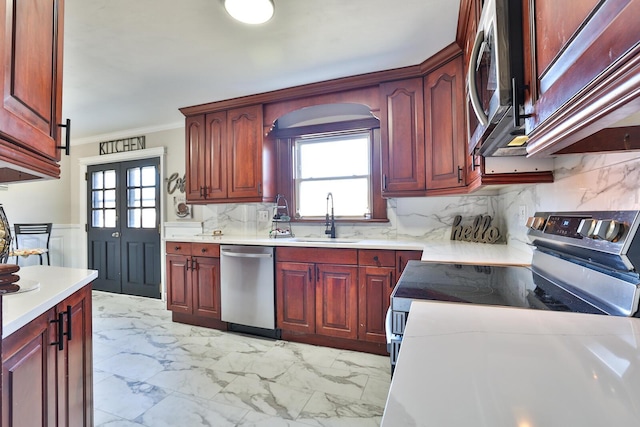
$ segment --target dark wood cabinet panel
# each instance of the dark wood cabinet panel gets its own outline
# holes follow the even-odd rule
[[[220,319],[220,262],[219,258],[209,258],[208,257],[194,257],[195,267],[192,280],[193,306],[193,314],[199,316]]]
[[[50,332],[50,322],[56,318],[54,310],[50,310],[3,340],[2,394],[2,427],[11,427],[56,425],[57,421],[56,414],[56,357],[57,347],[50,345],[56,339],[55,332]]]
[[[422,251],[416,250],[404,250],[402,251],[396,251],[396,269],[397,279],[399,279],[407,264],[411,260],[421,260],[422,255]]]
[[[57,148],[61,133],[58,126],[62,119],[62,55],[64,2],[60,0],[30,0],[26,1],[7,1],[0,3],[0,31],[3,35],[0,44],[0,70],[2,97],[0,104],[0,159],[9,162],[0,172],[0,181],[16,181],[41,177],[59,177],[60,152]]]
[[[64,383],[57,388],[65,390],[66,399],[59,398],[59,425],[72,426],[93,426],[93,406],[92,319],[91,287],[87,286],[74,294],[58,305],[58,312],[66,312],[64,330],[71,330],[71,338],[67,337],[63,352],[63,357],[58,357],[58,380]],[[71,311],[71,319],[69,320],[69,311]]]
[[[228,198],[260,198],[262,193],[262,144],[263,118],[261,105],[232,109],[227,112],[228,147],[230,151],[227,157],[227,166],[229,182],[228,187]]]
[[[417,195],[425,192],[424,138],[424,112],[423,83],[421,77],[380,84],[381,104],[380,118],[381,124],[381,144],[382,180],[383,196],[390,197],[397,193],[408,195],[413,191]]]
[[[175,313],[192,316],[191,321],[199,319],[220,319],[220,245],[208,243],[166,242],[166,251],[167,309]],[[217,323],[213,326],[222,326]]]
[[[192,314],[192,290],[190,272],[187,263],[191,261],[190,256],[176,255],[166,255],[167,307],[170,311]]]
[[[206,184],[207,180],[207,170],[209,166],[206,161],[207,157],[206,152],[205,120],[205,115],[190,117],[186,119],[185,126],[186,167],[186,186],[185,193],[187,200],[193,202],[205,199],[203,188]]]
[[[390,296],[396,281],[395,276],[395,267],[359,267],[358,314],[359,322],[358,329],[358,338],[362,340],[382,343],[386,343],[385,323],[387,310],[390,304]]]
[[[357,311],[357,279],[358,269],[354,266],[319,264],[316,268],[316,334],[351,339],[357,339],[357,324],[358,320]]]
[[[525,121],[529,142],[527,148],[528,154],[539,155],[553,154],[592,135],[622,119],[640,110],[640,98],[637,91],[640,86],[640,50],[637,18],[640,14],[640,0],[577,1],[557,2],[547,0],[525,1],[524,5],[525,82],[530,88],[525,93],[525,113],[532,115]],[[563,25],[559,30],[556,26],[560,19]],[[603,146],[601,151],[608,151],[609,147]]]
[[[465,187],[465,149],[467,145],[466,140],[464,110],[464,75],[462,57],[458,57],[429,73],[424,79],[425,121],[426,179],[426,190]]]
[[[85,286],[55,307],[49,310],[3,340],[3,366],[2,425],[9,427],[36,426],[93,426],[93,386],[91,286]],[[58,322],[61,318],[64,336],[59,335]],[[62,349],[57,345],[62,340]]]
[[[271,173],[272,168],[263,168],[263,145],[262,105],[251,106],[187,117],[185,122],[187,187],[186,192],[187,200],[192,203],[242,202],[253,201],[261,201],[264,193],[264,181],[272,183],[272,177],[265,177],[262,172]],[[270,195],[272,191],[266,191]]]
[[[277,327],[285,330],[309,333],[315,333],[315,299],[313,275],[314,264],[306,263],[276,262],[276,313]]]

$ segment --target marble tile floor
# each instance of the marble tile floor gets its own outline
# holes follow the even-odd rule
[[[317,426],[379,426],[390,382],[388,357],[256,337],[191,326],[172,322],[164,302],[152,299],[119,295],[93,291],[94,407],[95,427],[172,426],[188,427],[251,426],[287,426],[294,427]]]

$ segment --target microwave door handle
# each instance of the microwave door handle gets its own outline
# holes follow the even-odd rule
[[[484,41],[484,31],[480,30],[477,34],[474,43],[469,64],[468,80],[469,96],[475,114],[482,126],[487,126],[489,123],[487,116],[482,108],[478,93],[475,76],[476,67],[474,65],[477,63],[480,52],[480,48]]]

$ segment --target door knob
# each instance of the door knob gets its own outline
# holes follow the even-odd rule
[[[116,231],[117,232],[113,232],[112,234],[112,238],[113,237],[117,238],[120,237],[120,233]]]

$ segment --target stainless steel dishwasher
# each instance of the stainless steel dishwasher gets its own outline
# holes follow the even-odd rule
[[[275,329],[275,296],[274,273],[274,247],[253,246],[222,245],[220,254],[221,264],[221,320],[229,323],[229,329],[244,332],[279,338],[279,335]]]

